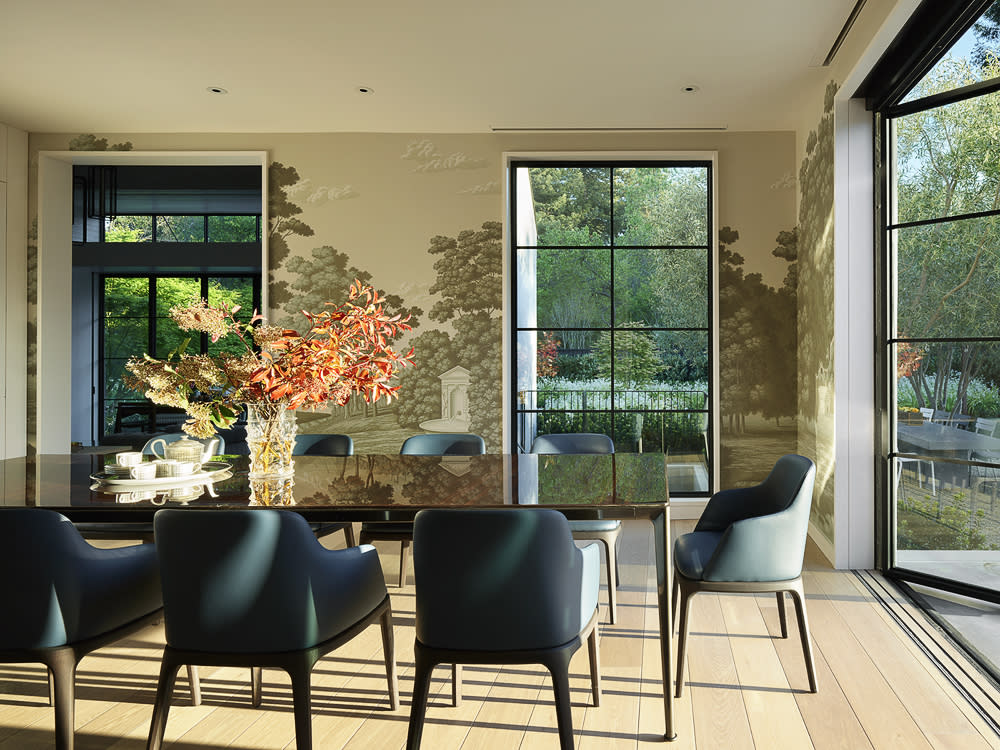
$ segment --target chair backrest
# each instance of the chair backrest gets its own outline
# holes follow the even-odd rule
[[[351,456],[354,452],[353,440],[350,436],[342,434],[300,434],[296,436],[292,454],[300,456],[314,455],[319,456]]]
[[[726,534],[710,561],[705,564],[705,580],[788,580],[800,575],[805,547],[815,478],[815,464],[809,459],[801,455],[790,454],[780,457],[765,480],[755,487],[723,491],[712,496],[694,530],[726,531],[741,521],[750,521],[739,532]]]
[[[408,437],[403,443],[400,450],[400,455],[428,455],[432,456],[461,455],[480,455],[486,452],[485,443],[482,437],[469,433],[428,433]]]
[[[224,454],[226,446],[223,437],[217,434],[214,438],[205,439],[197,438],[182,432],[177,433],[170,433],[159,435],[147,441],[142,449],[142,453],[146,455],[154,455],[151,447],[154,442],[158,440],[162,440],[166,443],[170,443],[178,441],[185,438],[201,443],[207,447],[212,439],[218,440],[215,450],[216,454]]]
[[[271,509],[236,509],[212,510],[162,509],[154,517],[155,542],[161,570],[166,640],[170,646],[182,649],[237,653],[298,650],[315,644],[316,596],[329,586],[324,581],[312,579],[313,560],[319,546],[307,522],[295,512]]]
[[[431,647],[477,650],[512,650],[546,648],[560,645],[577,636],[594,611],[581,612],[581,582],[583,574],[583,556],[574,543],[565,516],[553,509],[424,509],[415,516],[413,554],[416,585],[416,638]]]
[[[598,433],[566,433],[558,434],[538,435],[532,443],[531,452],[535,454],[611,454],[615,453],[613,441],[607,435]]]
[[[146,568],[151,574],[148,587],[133,587],[130,593],[138,598],[128,601],[114,597],[116,578],[132,575],[132,581],[138,580],[126,559],[121,566],[113,559],[100,559],[101,552],[84,540],[69,519],[57,512],[38,508],[2,508],[0,512],[0,565],[7,573],[0,577],[0,601],[8,603],[0,620],[0,649],[43,648],[59,646],[96,636],[160,607],[159,582],[155,575],[155,560],[150,556]],[[141,564],[142,550],[132,557]],[[148,555],[154,554],[150,545]]]
[[[1000,419],[990,418],[983,418],[981,417],[976,419],[975,429],[975,433],[990,436],[995,436]]]

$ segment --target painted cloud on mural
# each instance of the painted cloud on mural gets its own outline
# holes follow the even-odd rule
[[[316,203],[330,201],[351,199],[359,197],[360,193],[350,185],[336,187],[324,186],[313,187],[311,178],[306,178],[286,188],[287,195],[302,198],[308,203]]]
[[[486,159],[468,157],[465,153],[459,151],[446,155],[442,155],[435,144],[427,138],[409,142],[400,159],[418,162],[412,171],[421,172],[435,172],[462,169],[478,169],[486,167],[488,163]]]

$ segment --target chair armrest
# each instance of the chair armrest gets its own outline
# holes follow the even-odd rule
[[[579,626],[580,630],[588,623],[597,607],[600,585],[600,571],[601,559],[600,544],[592,543],[580,548],[582,559],[581,588],[581,617]]]
[[[712,557],[704,567],[703,581],[779,581],[797,578],[801,573],[805,545],[806,527],[797,516],[796,509],[789,509],[778,513],[750,518],[735,522],[724,533]]]

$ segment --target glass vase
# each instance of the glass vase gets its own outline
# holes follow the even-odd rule
[[[284,402],[247,403],[247,442],[250,459],[249,477],[256,478],[281,477],[291,475],[294,467],[292,456],[297,427],[295,411],[288,409]]]

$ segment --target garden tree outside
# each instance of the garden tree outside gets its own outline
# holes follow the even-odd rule
[[[986,337],[1000,334],[1000,221],[995,215],[897,229],[898,336],[904,339]],[[897,150],[897,222],[917,221],[1000,209],[1000,95],[993,93],[895,119]],[[899,405],[944,409],[954,414],[990,417],[1000,415],[996,389],[1000,382],[1000,352],[993,343],[944,342],[915,345],[922,356],[921,365],[902,374],[910,388],[900,383]],[[916,87],[911,99],[959,87],[978,80],[1000,76],[1000,64],[992,53],[984,53],[982,69],[961,58],[945,57]]]

